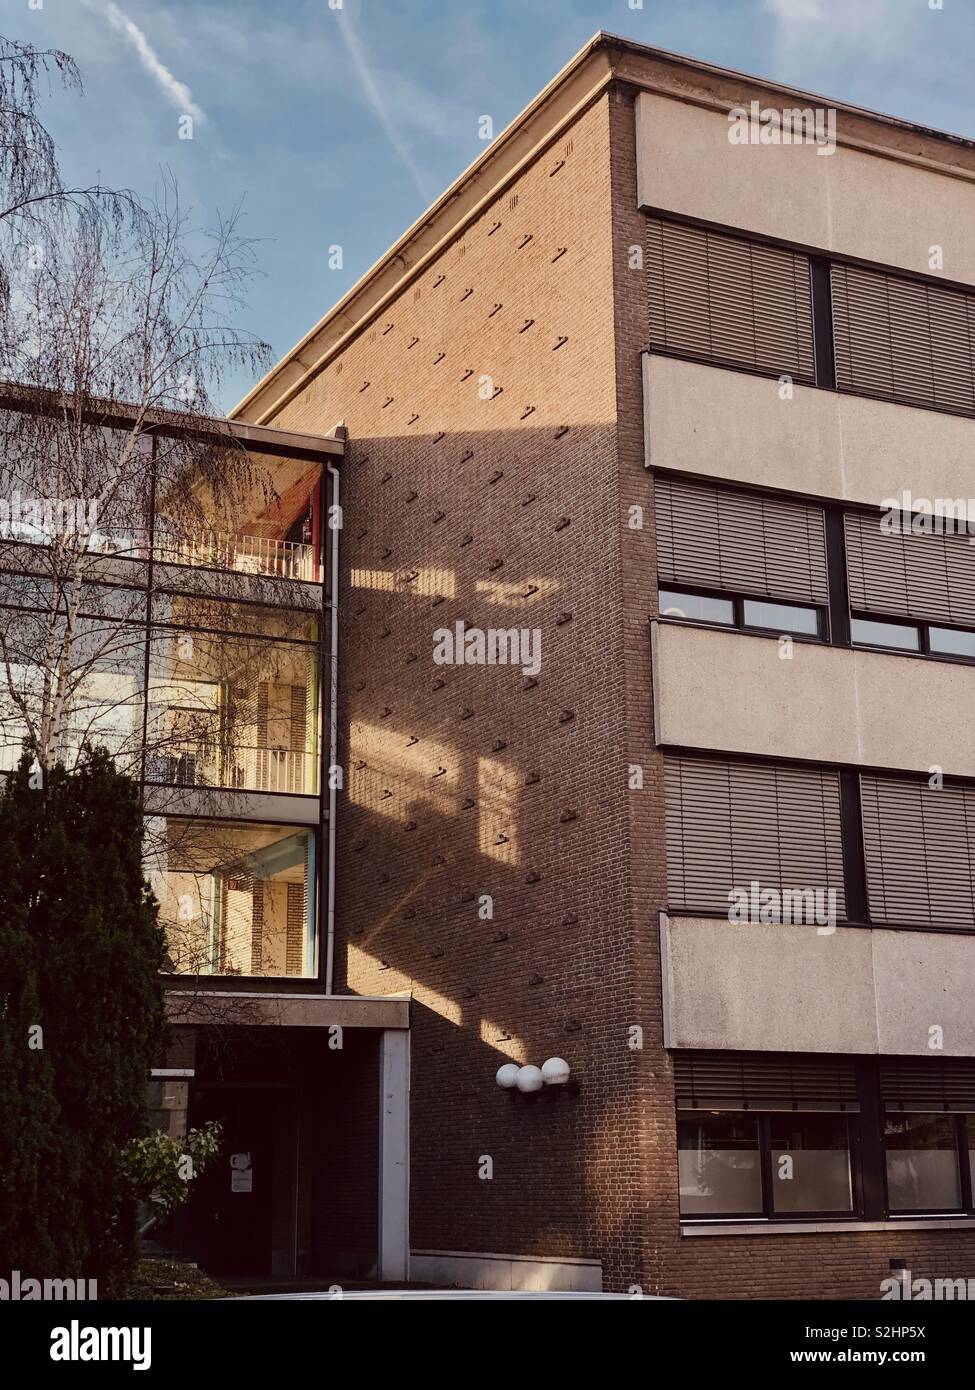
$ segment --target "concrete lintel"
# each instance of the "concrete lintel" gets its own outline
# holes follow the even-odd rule
[[[200,1026],[255,1026],[372,1028],[384,1030],[407,1030],[409,1026],[409,1002],[407,998],[268,993],[254,991],[180,990],[172,989],[167,992],[167,1011],[172,1022]]]

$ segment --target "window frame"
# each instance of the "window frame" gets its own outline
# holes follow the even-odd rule
[[[854,1221],[863,1219],[863,1202],[861,1172],[860,1114],[856,1110],[815,1108],[803,1109],[798,1103],[788,1110],[763,1107],[696,1110],[677,1106],[676,1112],[677,1124],[705,1117],[736,1119],[746,1118],[757,1122],[761,1211],[747,1213],[723,1212],[687,1214],[680,1210],[680,1198],[678,1190],[679,1219],[682,1225],[761,1222],[771,1224],[823,1221]],[[847,1146],[850,1174],[851,1207],[847,1210],[823,1209],[796,1212],[775,1211],[773,1165],[770,1133],[772,1120],[784,1114],[803,1115],[827,1114],[840,1115],[846,1122]]]
[[[760,596],[684,584],[677,587],[657,579],[657,621],[723,631],[739,631],[751,635],[779,638],[783,636],[820,645],[828,645],[828,611],[826,605],[802,604]],[[744,606],[746,602],[773,604],[780,607],[815,613],[817,621],[817,634],[745,623]],[[660,609],[660,597],[662,593],[712,599],[731,603],[733,615],[732,622],[723,623],[715,619],[702,619],[665,614]]]

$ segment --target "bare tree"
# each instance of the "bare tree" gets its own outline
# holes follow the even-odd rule
[[[295,973],[295,929],[307,907],[311,869],[299,837],[283,847],[209,816],[232,816],[235,790],[313,790],[318,752],[302,743],[301,730],[317,728],[317,710],[302,708],[317,686],[318,646],[305,641],[318,619],[299,570],[267,570],[265,547],[281,563],[281,513],[300,528],[274,485],[304,496],[315,486],[307,463],[272,470],[215,417],[214,398],[228,371],[260,369],[268,360],[268,346],[235,325],[244,290],[256,267],[253,247],[239,232],[239,210],[208,233],[192,226],[169,174],[152,202],[63,188],[52,146],[35,113],[38,84],[45,71],[78,81],[71,59],[0,41],[0,106],[9,101],[0,137],[17,149],[0,151],[0,232],[5,280],[0,297],[0,746],[8,767],[28,746],[40,777],[59,760],[71,765],[87,742],[102,743],[145,787],[147,869],[158,869],[172,964],[182,975]],[[255,694],[254,669],[287,694],[287,716]],[[250,630],[247,622],[274,608],[277,648],[259,619]],[[274,719],[289,723],[280,752],[268,745]],[[301,662],[315,660],[315,677],[302,675]]]

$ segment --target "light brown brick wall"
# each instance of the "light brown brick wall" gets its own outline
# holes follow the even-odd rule
[[[349,774],[339,816],[337,987],[371,994],[413,988],[412,1241],[415,1247],[600,1257],[614,1282],[635,1282],[645,1244],[640,1155],[644,1125],[635,1090],[647,1058],[625,1045],[637,989],[633,926],[627,903],[626,793],[620,753],[625,696],[622,647],[608,105],[605,97],[587,111],[272,423],[319,433],[344,418],[351,438],[343,478],[340,754]],[[531,689],[519,669],[434,666],[432,632],[463,617],[478,627],[539,627],[542,634],[542,671]],[[582,1085],[578,1096],[548,1093],[514,1100],[493,1082],[509,1048],[534,1064],[562,1054]],[[488,402],[477,397],[483,373],[502,391]],[[494,921],[478,920],[478,898],[493,896]],[[477,1176],[482,1154],[494,1160],[493,1180]]]

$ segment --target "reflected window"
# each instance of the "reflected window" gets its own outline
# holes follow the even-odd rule
[[[851,635],[853,643],[909,651],[918,651],[920,647],[919,629],[915,626],[857,618],[852,618],[851,623]]]
[[[734,605],[731,599],[699,595],[667,590],[659,590],[659,612],[661,617],[681,619],[726,625],[734,625]]]
[[[684,1216],[761,1214],[763,1208],[758,1120],[750,1117],[710,1115],[678,1120],[678,1156],[680,1211]]]
[[[160,905],[160,920],[166,933],[168,967],[175,974],[232,976],[313,976],[316,972],[316,842],[314,832],[304,828],[155,817],[147,822],[145,840],[151,885]]]
[[[961,1208],[961,1197],[956,1117],[944,1114],[910,1113],[906,1114],[888,1114],[885,1119],[884,1141],[886,1154],[888,1205],[891,1212],[922,1211],[953,1211]]]
[[[848,1122],[842,1114],[777,1114],[769,1119],[773,1207],[776,1213],[827,1212],[852,1212],[853,1200]]]

